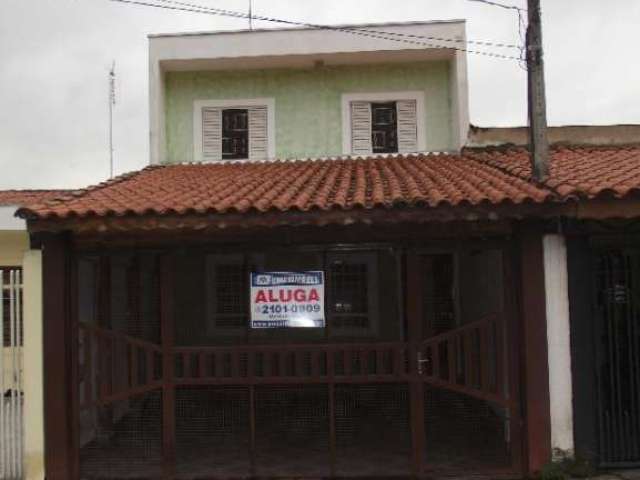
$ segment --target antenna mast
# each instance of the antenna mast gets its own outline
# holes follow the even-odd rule
[[[110,165],[110,177],[108,178],[113,178],[114,174],[114,159],[113,136],[113,107],[116,103],[115,90],[115,61],[113,61],[109,75],[109,143]]]

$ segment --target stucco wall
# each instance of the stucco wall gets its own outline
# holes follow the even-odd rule
[[[165,75],[165,92],[167,158],[169,162],[193,161],[193,104],[194,100],[239,98],[274,97],[276,106],[276,156],[280,158],[311,157],[342,154],[341,97],[343,93],[417,90],[425,92],[425,117],[427,150],[448,150],[452,148],[449,66],[446,61],[396,65],[373,65],[342,67],[324,67],[297,70],[289,69],[230,72],[170,72]]]

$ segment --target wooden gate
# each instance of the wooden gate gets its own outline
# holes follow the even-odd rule
[[[520,470],[520,419],[516,399],[515,363],[510,297],[504,291],[509,282],[507,263],[500,248],[486,253],[471,251],[436,254],[409,251],[405,265],[406,293],[402,294],[407,313],[396,318],[402,341],[338,341],[182,346],[175,339],[182,321],[174,302],[175,264],[171,256],[158,256],[153,283],[157,288],[157,323],[150,327],[127,312],[128,333],[104,326],[99,312],[93,322],[79,321],[78,341],[79,454],[81,479],[152,478],[381,477],[475,472],[495,476]],[[99,299],[102,289],[95,285],[96,301],[79,303],[103,305],[102,311],[117,307],[112,300]],[[91,277],[98,283],[113,285],[113,278],[100,273]],[[131,287],[128,294],[138,303],[141,287]],[[485,282],[495,286],[484,291],[479,289]]]
[[[22,394],[23,390],[22,367],[23,322],[22,311],[22,273],[20,269],[6,269],[0,268],[0,332],[2,332],[2,351],[0,357],[0,479],[18,479],[23,478],[23,401]]]

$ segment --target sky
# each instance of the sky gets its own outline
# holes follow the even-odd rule
[[[148,107],[148,34],[247,28],[246,20],[126,5],[108,0],[0,0],[0,188],[77,188],[107,180],[109,173],[108,127],[108,72],[113,60],[116,64],[116,103],[114,113],[115,174],[143,168],[149,162]],[[640,63],[633,47],[639,43],[637,28],[640,23],[640,0],[542,0],[549,125],[640,123]],[[468,0],[253,0],[254,14],[320,24],[466,19],[468,39],[512,43],[519,43],[517,13]],[[471,123],[482,126],[518,126],[526,124],[526,74],[517,62],[468,54]],[[247,11],[249,0],[182,0],[205,6]],[[501,0],[525,8],[527,0]],[[274,28],[278,25],[256,22],[254,26]]]

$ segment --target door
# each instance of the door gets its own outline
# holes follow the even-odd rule
[[[511,284],[507,258],[502,248],[496,245],[478,248],[474,245],[449,251],[416,251],[411,254],[408,263],[409,298],[408,303],[409,337],[415,359],[412,387],[415,456],[421,470],[432,473],[481,471],[485,473],[513,471],[519,469],[520,447],[518,431],[519,421],[515,394],[513,341],[510,341],[513,317],[508,313],[511,302],[506,286]]]
[[[640,466],[640,317],[638,313],[640,306],[640,250],[608,249],[599,251],[595,257],[595,330],[600,462],[602,466]]]

